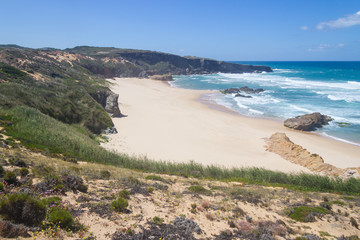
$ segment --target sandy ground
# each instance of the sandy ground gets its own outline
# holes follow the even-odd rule
[[[125,78],[119,78],[109,81],[113,83],[110,89],[119,94],[119,106],[122,112],[126,117],[112,119],[119,133],[111,136],[108,143],[102,144],[105,148],[132,155],[146,156],[156,160],[167,160],[179,162],[186,162],[192,160],[199,163],[230,167],[241,167],[252,166],[288,172],[309,171],[305,168],[289,162],[276,154],[264,150],[265,140],[276,132],[284,132],[293,142],[302,146],[311,152],[319,154],[326,162],[341,168],[360,166],[360,147],[320,136],[316,134],[298,132],[283,127],[281,122],[264,119],[247,118],[223,109],[210,103],[206,104],[199,101],[200,95],[212,92],[174,88],[163,82],[147,79]]]

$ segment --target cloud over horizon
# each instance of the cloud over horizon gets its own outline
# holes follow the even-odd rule
[[[342,43],[340,43],[335,45],[327,44],[319,44],[319,45],[308,49],[308,52],[320,52],[330,49],[337,49],[342,48],[346,45]]]
[[[318,24],[316,28],[319,30],[330,29],[335,29],[351,27],[356,25],[360,25],[360,11],[359,11],[354,14],[349,15],[345,17],[330,21],[326,22],[322,22]]]

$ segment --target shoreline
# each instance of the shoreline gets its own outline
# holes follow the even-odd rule
[[[267,169],[288,172],[310,172],[307,168],[291,163],[276,154],[265,151],[265,139],[277,132],[284,132],[293,142],[302,146],[312,153],[316,153],[323,157],[325,162],[340,168],[355,167],[360,166],[360,147],[347,143],[340,142],[316,133],[306,133],[284,128],[281,121],[247,117],[214,102],[208,101],[200,97],[215,91],[182,89],[160,81],[146,79],[128,78],[116,78],[116,80],[108,80],[112,83],[110,88],[119,95],[119,106],[123,114],[128,116],[124,118],[112,118],[119,133],[115,135],[109,135],[109,142],[101,145],[106,148],[131,155],[146,156],[152,159],[179,162],[187,162],[192,160],[205,165],[215,165],[225,167],[263,167]]]
[[[207,93],[199,96],[199,99],[196,100],[206,105],[213,110],[225,112],[231,114],[237,115],[245,118],[254,119],[261,119],[276,122],[282,124],[286,119],[277,118],[263,117],[260,116],[256,117],[257,116],[251,117],[252,116],[243,115],[240,113],[227,107],[217,103],[212,99],[204,99],[203,96],[208,94]],[[311,134],[324,138],[333,140],[352,145],[360,147],[360,143],[353,142],[348,140],[332,136],[325,133],[300,131],[295,130],[291,130],[293,131],[306,134]],[[169,84],[170,87],[178,88],[182,88]],[[213,91],[215,92],[217,90],[207,90],[209,91]],[[360,167],[360,163],[359,161],[359,165]]]

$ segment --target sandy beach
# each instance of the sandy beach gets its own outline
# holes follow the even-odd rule
[[[230,167],[246,167],[251,166],[287,172],[309,172],[308,169],[292,163],[273,153],[265,150],[266,138],[277,132],[284,132],[295,143],[300,145],[312,153],[317,153],[328,163],[340,168],[355,167],[360,167],[360,147],[328,138],[312,133],[304,133],[284,128],[281,122],[271,120],[245,117],[222,108],[199,100],[201,95],[211,93],[211,91],[190,90],[171,87],[165,82],[147,79],[127,78],[118,78],[111,80],[111,89],[119,95],[119,106],[122,112],[126,117],[112,119],[119,134],[109,135],[109,142],[102,144],[105,148],[132,155],[145,156],[151,159],[181,162],[187,162],[192,160],[198,163]]]

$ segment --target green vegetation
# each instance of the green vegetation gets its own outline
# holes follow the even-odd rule
[[[149,175],[145,177],[145,179],[150,180],[156,181],[167,182],[165,179],[159,176],[155,175]]]
[[[156,225],[160,225],[165,221],[163,219],[157,216],[156,215],[153,219],[153,221]]]
[[[103,179],[109,179],[111,175],[109,171],[107,170],[102,170],[100,173],[100,178]]]
[[[28,226],[35,226],[40,224],[44,220],[46,213],[46,207],[44,203],[40,200],[36,199],[29,195],[24,193],[15,193],[10,195],[9,195],[4,199],[0,201],[0,214],[5,216],[6,219],[13,221],[16,223],[21,223]]]
[[[59,206],[61,201],[61,199],[62,198],[58,197],[54,196],[56,197],[50,197],[42,199],[42,200],[46,206],[53,206],[51,205]]]
[[[4,181],[8,184],[16,184],[17,182],[16,174],[13,172],[6,172],[3,179],[4,179]]]
[[[191,186],[188,188],[190,192],[198,193],[207,195],[211,194],[211,191],[207,189],[206,189],[203,187],[198,185],[195,185]]]
[[[124,211],[128,206],[128,201],[125,199],[121,197],[117,198],[119,199],[113,201],[111,204],[111,206],[115,211],[120,212]]]
[[[0,165],[0,177],[3,177],[5,173],[5,172],[4,168]]]
[[[26,168],[24,167],[20,169],[20,173],[21,177],[24,177],[28,175],[29,174],[29,170]]]
[[[129,191],[125,190],[121,190],[123,191],[120,191],[118,195],[120,198],[129,199],[130,199],[130,195]]]
[[[51,224],[59,226],[64,229],[69,229],[73,228],[74,222],[74,220],[70,213],[65,209],[59,208],[61,207],[53,207],[49,212],[47,216],[47,219]]]
[[[322,207],[302,206],[298,206],[300,207],[296,207],[288,209],[287,208],[288,214],[288,215],[291,219],[302,222],[314,222],[315,220],[315,216],[320,216],[325,214],[329,214],[332,212]]]

